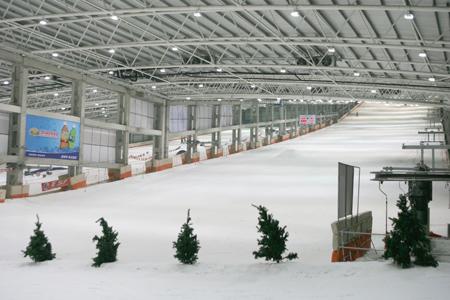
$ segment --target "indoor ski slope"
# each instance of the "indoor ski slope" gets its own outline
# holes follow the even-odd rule
[[[379,261],[330,264],[331,246],[331,224],[337,217],[337,165],[339,161],[362,167],[360,211],[372,210],[374,215],[374,232],[384,232],[384,198],[378,190],[378,183],[370,181],[370,172],[379,170],[384,166],[412,166],[418,161],[419,152],[400,149],[403,142],[419,142],[417,131],[427,126],[426,108],[364,103],[359,110],[359,116],[351,115],[338,124],[289,141],[226,157],[178,167],[164,172],[141,175],[119,182],[96,185],[86,189],[6,202],[0,208],[0,299],[109,299],[391,299],[447,299],[450,292],[450,264],[442,263],[437,269],[416,267],[408,270],[398,269],[389,262]],[[251,253],[256,249],[256,233],[257,212],[251,203],[266,205],[290,233],[288,250],[298,252],[300,260],[277,264],[254,260]],[[120,234],[119,261],[97,269],[90,267],[96,249],[90,239],[101,230],[95,221],[103,215]],[[185,219],[187,208],[191,209],[195,229],[201,243],[198,264],[193,266],[179,265],[173,257],[172,243]],[[56,260],[36,265],[21,255],[33,230],[37,212],[56,253]],[[431,204],[431,229],[443,235],[450,219],[449,192],[443,184],[435,184],[434,199]],[[382,188],[389,196],[389,215],[394,216],[396,196],[401,192],[397,183],[385,183]],[[444,164],[444,153],[439,151],[440,165]]]

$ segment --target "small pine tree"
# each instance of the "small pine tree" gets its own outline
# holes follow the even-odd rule
[[[97,242],[96,247],[98,249],[97,256],[93,259],[94,263],[91,265],[95,267],[100,267],[103,263],[114,262],[117,260],[117,251],[120,244],[117,240],[118,233],[108,226],[108,224],[103,217],[96,221],[97,224],[99,221],[102,228],[102,236],[98,238],[97,234],[93,239],[93,242]]]
[[[34,235],[30,237],[30,241],[25,251],[22,251],[25,257],[29,256],[34,262],[40,262],[54,259],[55,255],[52,251],[52,247],[45,234],[41,229],[42,223],[40,223],[39,216],[37,215],[36,227],[34,230]]]
[[[427,236],[426,228],[421,224],[414,207],[408,204],[408,201],[405,195],[400,195],[396,206],[400,209],[400,211],[397,218],[390,218],[393,223],[393,229],[386,238],[386,248],[383,256],[386,259],[393,258],[394,262],[403,268],[409,268],[412,262],[411,258],[415,258],[413,263],[417,265],[437,267],[438,264],[431,254],[431,244],[429,239]]]
[[[177,241],[173,242],[173,248],[176,249],[176,254],[173,256],[178,259],[181,263],[186,264],[193,264],[197,261],[198,257],[198,253],[200,248],[199,241],[196,235],[193,234],[193,229],[191,226],[190,210],[188,210],[186,223],[183,224],[180,232],[178,235]]]
[[[255,259],[261,258],[265,258],[266,261],[272,260],[278,263],[284,259],[292,260],[298,258],[297,253],[289,253],[287,256],[283,257],[283,253],[287,251],[286,244],[289,234],[286,230],[286,226],[282,227],[279,226],[279,221],[273,218],[273,215],[268,213],[267,207],[252,205],[258,209],[259,213],[257,230],[262,233],[261,239],[257,240],[259,247],[258,251],[253,252]]]

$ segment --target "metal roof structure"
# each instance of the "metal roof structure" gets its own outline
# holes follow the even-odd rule
[[[262,99],[269,101],[277,100],[332,101],[397,101],[408,103],[450,105],[450,0],[206,0],[175,0],[171,1],[131,0],[0,0],[0,47],[13,47],[22,51],[108,78],[120,80],[171,100]],[[70,101],[70,83],[61,78],[39,72],[30,72],[29,103],[35,108],[51,110],[63,109]],[[87,114],[99,114],[98,106],[115,106],[117,96],[92,86],[87,89]],[[11,92],[11,65],[0,57],[0,103],[8,103]]]

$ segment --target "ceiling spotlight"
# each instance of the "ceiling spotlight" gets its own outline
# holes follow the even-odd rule
[[[116,53],[115,52],[115,49],[109,49],[108,52],[112,54]]]
[[[329,48],[328,47],[328,52],[331,53],[335,53],[335,48],[331,48],[333,47]]]
[[[65,110],[65,107],[61,107],[61,110]]]
[[[113,71],[109,71],[108,73],[109,75],[113,75],[115,73]]]
[[[311,86],[307,86],[307,90],[311,90],[313,88]]]
[[[222,72],[223,71],[222,68],[217,68],[216,71],[218,72]]]
[[[243,102],[243,99],[240,99],[240,102]]]
[[[218,98],[217,101],[219,101],[219,102],[223,100],[220,98]]]
[[[105,109],[105,107],[100,108],[102,109],[103,112]]]
[[[251,88],[255,88],[257,86],[255,84],[251,84]]]
[[[107,115],[106,113],[104,116],[105,118],[109,116]]]
[[[203,15],[199,12],[194,12],[193,16],[194,15],[196,17],[200,17]]]
[[[374,89],[372,89],[371,92],[372,93],[374,94],[378,92]]]
[[[156,86],[154,85],[150,87],[153,89],[156,89]]]
[[[59,96],[59,93],[54,93],[55,98],[56,97]]]
[[[97,93],[97,89],[95,89],[94,88],[93,93]]]
[[[286,73],[286,69],[282,69],[281,68],[280,73]]]
[[[260,102],[263,100],[259,98],[257,99],[259,103]]]
[[[424,52],[420,52],[419,55],[419,57],[424,58],[428,57],[426,56],[428,55]]]
[[[199,88],[203,88],[205,86],[203,84],[199,84],[198,86]]]
[[[359,77],[360,75],[360,73],[359,72],[355,72],[352,74],[356,77]]]
[[[409,20],[413,20],[414,19],[414,15],[411,13],[408,13],[404,14],[404,19]]]
[[[289,14],[293,17],[299,17],[300,15],[298,11],[293,11]]]
[[[186,97],[186,100],[191,100],[191,97]]]
[[[42,25],[46,25],[49,23],[45,20],[40,20],[39,24]]]
[[[165,68],[161,69],[160,70],[161,73],[165,73],[167,71],[164,69]]]
[[[48,75],[43,78],[46,80],[50,80],[50,75],[49,77]]]
[[[3,82],[4,85],[8,85],[9,83],[10,82],[6,80],[4,81]]]
[[[117,21],[119,19],[117,15],[111,15],[110,18],[115,21]]]
[[[171,50],[176,52],[177,50],[178,52],[178,48],[176,47],[172,47]]]
[[[95,106],[99,106],[99,103],[95,103]]]
[[[428,81],[433,82],[435,82],[435,78],[434,77],[430,77],[429,76]]]
[[[52,53],[52,57],[57,57],[60,55],[57,53]]]

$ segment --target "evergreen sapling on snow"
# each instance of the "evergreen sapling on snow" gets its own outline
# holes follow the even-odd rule
[[[278,263],[284,259],[292,260],[298,258],[297,253],[290,253],[283,258],[283,253],[287,251],[286,244],[289,234],[286,230],[286,226],[282,227],[279,226],[279,221],[273,218],[273,215],[268,213],[267,207],[259,206],[252,205],[258,209],[259,213],[257,230],[262,234],[261,238],[257,240],[259,247],[258,251],[253,252],[255,259],[261,258],[265,258],[266,261],[272,260]]]
[[[415,258],[413,263],[417,265],[437,267],[438,263],[431,254],[431,244],[427,234],[425,226],[422,225],[413,206],[408,205],[408,201],[405,195],[400,195],[396,206],[400,209],[400,211],[397,218],[390,218],[393,223],[393,228],[390,233],[386,238],[386,248],[384,254],[384,259],[393,258],[394,262],[404,268],[409,268],[412,262],[411,257]]]
[[[97,224],[99,221],[102,228],[102,236],[97,236],[97,235],[93,238],[93,242],[97,242],[96,247],[98,250],[97,256],[93,259],[94,263],[91,265],[95,267],[100,267],[104,263],[115,262],[117,259],[117,251],[120,244],[117,240],[118,233],[111,228],[103,217],[96,221]]]
[[[25,257],[29,256],[34,262],[40,262],[54,259],[55,255],[52,251],[52,247],[45,234],[41,228],[42,224],[39,220],[39,216],[37,215],[36,227],[34,230],[34,235],[30,237],[30,241],[25,251],[22,251]]]
[[[177,241],[173,242],[173,248],[176,249],[176,254],[173,256],[178,259],[181,263],[186,264],[193,264],[197,261],[198,257],[198,253],[200,248],[199,241],[196,235],[193,234],[193,229],[191,226],[190,210],[188,210],[186,223],[183,224],[180,232],[178,235]]]

